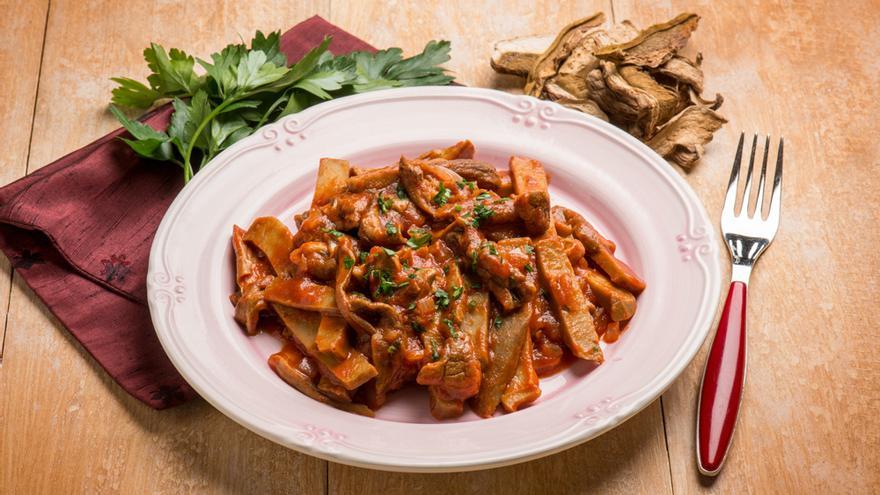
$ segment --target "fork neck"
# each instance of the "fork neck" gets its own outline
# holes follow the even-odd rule
[[[735,263],[732,265],[731,278],[731,282],[741,282],[748,286],[749,280],[751,273],[753,264],[743,264]]]

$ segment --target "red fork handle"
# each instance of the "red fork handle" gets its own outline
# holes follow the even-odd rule
[[[705,475],[716,476],[721,468],[731,443],[740,407],[744,385],[746,364],[746,311],[747,285],[739,280],[731,283],[719,325],[712,344],[701,385],[698,406],[697,447],[697,457],[700,471]]]

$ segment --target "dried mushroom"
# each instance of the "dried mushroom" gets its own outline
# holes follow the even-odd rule
[[[707,106],[694,105],[687,108],[664,125],[647,144],[665,158],[685,168],[690,168],[703,155],[703,145],[711,140],[713,133],[719,129],[727,121]]]
[[[499,73],[515,75],[524,77],[528,75],[538,58],[553,41],[554,37],[550,35],[544,36],[532,36],[500,41],[496,43],[492,57],[490,61],[492,67]]]
[[[654,25],[641,32],[638,36],[625,43],[603,47],[595,52],[597,57],[620,64],[629,64],[652,68],[656,68],[668,61],[682,48],[686,45],[691,34],[696,28],[700,17],[695,14],[685,13],[668,22]]]
[[[713,99],[703,99],[704,81],[700,55],[693,61],[679,54],[698,25],[699,18],[696,14],[684,13],[671,20],[640,31],[628,21],[609,26],[605,25],[605,15],[599,13],[569,24],[556,36],[532,36],[501,41],[496,44],[491,61],[492,68],[498,72],[526,77],[524,93],[555,102],[613,123],[642,140],[667,159],[687,169],[691,168],[703,153],[703,147],[726,120],[715,111],[724,100],[719,94]]]

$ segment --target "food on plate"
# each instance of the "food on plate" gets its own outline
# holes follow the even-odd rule
[[[614,342],[636,312],[636,299],[646,284],[631,268],[615,256],[616,244],[602,236],[580,213],[551,203],[548,176],[540,161],[513,156],[506,171],[475,158],[473,143],[464,140],[448,148],[433,150],[382,168],[360,168],[338,159],[321,159],[311,208],[295,217],[295,234],[277,217],[257,217],[246,230],[234,225],[232,234],[237,289],[231,297],[234,318],[248,334],[274,333],[284,341],[283,349],[269,358],[269,365],[280,378],[307,396],[342,410],[369,416],[389,400],[389,394],[409,384],[426,386],[431,414],[438,419],[459,417],[469,405],[480,417],[492,417],[500,406],[511,413],[533,403],[541,394],[539,377],[553,374],[577,358],[600,364],[605,360],[599,339]]]
[[[529,95],[549,100],[611,122],[643,141],[660,155],[686,169],[692,168],[703,154],[703,147],[726,121],[717,111],[723,100],[719,94],[712,100],[705,100],[701,95],[704,89],[700,53],[692,60],[680,53],[697,27],[699,15],[684,13],[664,23],[653,25],[641,31],[628,21],[609,26],[605,24],[605,14],[599,13],[571,23],[556,36],[531,36],[500,41],[496,44],[490,63],[497,72],[525,77],[524,92]]]

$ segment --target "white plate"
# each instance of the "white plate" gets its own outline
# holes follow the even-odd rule
[[[714,231],[696,195],[668,163],[637,140],[605,122],[545,101],[490,90],[457,87],[434,87],[379,91],[324,103],[262,129],[218,156],[184,188],[163,218],[152,247],[148,278],[150,312],[161,343],[178,370],[201,396],[234,420],[266,438],[317,457],[357,466],[400,471],[455,471],[487,468],[533,459],[579,444],[613,428],[655,400],[687,366],[706,337],[718,304],[721,278]],[[535,404],[519,412],[482,420],[469,413],[459,420],[439,422],[429,417],[427,395],[415,390],[400,393],[372,419],[338,411],[308,398],[279,380],[265,362],[281,345],[269,336],[247,337],[233,320],[228,295],[233,291],[234,275],[230,237],[233,223],[246,227],[258,215],[276,215],[293,228],[292,214],[308,208],[320,157],[335,157],[370,166],[391,163],[403,154],[444,146],[468,137],[477,146],[477,157],[504,166],[513,153],[541,160],[551,175],[551,201],[575,208],[618,245],[618,254],[645,278],[648,287],[639,299],[639,310],[619,342],[604,346],[607,362],[592,371],[582,364],[542,381],[543,395]]]

